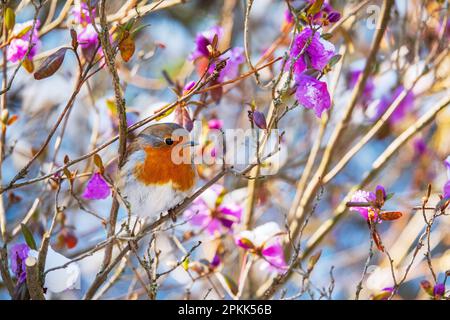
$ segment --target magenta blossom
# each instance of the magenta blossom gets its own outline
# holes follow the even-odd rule
[[[108,197],[111,193],[111,192],[110,188],[107,183],[104,179],[101,174],[97,172],[93,175],[89,181],[83,194],[83,197],[86,199],[96,200],[100,199],[104,199]]]
[[[425,154],[427,151],[427,147],[426,143],[423,138],[416,138],[413,143],[415,153],[417,156],[421,156]]]
[[[236,78],[239,74],[239,66],[245,62],[244,51],[243,47],[236,47],[229,50],[223,55],[219,58],[223,60],[227,59],[226,60],[226,64],[224,68],[220,72],[218,80],[220,82],[222,82]],[[215,66],[212,66],[211,72],[213,71]]]
[[[372,77],[369,77],[366,82],[365,87],[362,94],[359,99],[359,103],[364,106],[367,106],[370,101],[373,97],[373,94],[375,89],[375,85]],[[358,79],[362,72],[362,70],[359,69],[350,71],[348,76],[347,85],[349,89],[353,89],[356,85]]]
[[[392,114],[389,119],[389,123],[392,125],[399,123],[414,106],[415,97],[411,90],[409,91]],[[393,94],[387,97],[383,97],[378,105],[376,114],[375,119],[377,119],[383,115],[384,113],[401,93],[404,89],[404,87],[400,85],[393,93]]]
[[[21,244],[16,244],[12,246],[9,253],[10,257],[11,268],[17,278],[19,283],[25,282],[26,278],[26,268],[25,261],[28,256],[30,249],[28,245],[24,243],[19,243]]]
[[[286,24],[290,24],[294,23],[294,17],[290,10],[288,9],[286,9],[284,13],[284,23]]]
[[[24,58],[30,46],[30,37],[31,29],[19,38],[13,38],[10,43],[7,50],[7,60],[13,63],[20,61]],[[28,54],[28,59],[31,61],[36,54],[40,45],[40,42],[37,28],[38,29],[41,21],[37,20],[32,34],[31,41],[31,48]],[[18,35],[24,30],[33,26],[33,20],[24,23],[16,24],[12,32],[13,35]]]
[[[81,24],[85,26],[92,23],[92,19],[95,19],[96,15],[95,12],[96,14],[95,8],[92,8],[91,12],[89,12],[89,8],[87,4],[85,2],[81,2],[80,5],[74,5],[71,11],[72,15],[73,16],[76,23]]]
[[[196,198],[188,209],[184,213],[185,218],[190,221],[191,224],[207,231],[210,235],[221,234],[230,230],[231,230],[234,224],[240,221],[243,209],[242,206],[232,202],[230,203],[223,203],[224,188],[221,185],[215,184],[205,191],[200,197]]]
[[[77,39],[81,47],[81,48],[85,49],[95,47],[97,46],[99,42],[98,35],[93,25],[89,24],[84,27],[81,28],[78,33]]]
[[[445,292],[445,285],[442,283],[438,283],[434,286],[433,293],[434,297],[438,299],[439,299],[444,296]]]
[[[444,198],[450,198],[450,156],[448,156],[444,161],[444,163],[447,169],[447,172],[448,180],[444,186],[443,192],[444,194]]]
[[[329,61],[335,54],[335,48],[333,44],[321,38],[319,32],[315,32],[307,26],[296,38],[290,53],[290,64],[294,63],[294,73],[299,74],[308,68],[308,61],[312,68],[321,71],[326,66]]]
[[[384,187],[380,185],[378,185],[375,192],[370,192],[362,190],[359,190],[354,193],[350,201],[350,202],[365,203],[372,203],[376,201],[376,193],[379,189],[382,193],[384,202],[387,198],[387,194]],[[350,210],[358,212],[361,216],[367,220],[371,219],[372,221],[381,222],[378,218],[377,210],[373,210],[370,206],[365,206],[363,207],[351,207]]]
[[[326,83],[318,80],[310,76],[303,74],[296,76],[295,80],[297,88],[295,94],[298,102],[306,108],[310,109],[314,109],[316,115],[320,118],[323,111],[330,109],[331,105],[331,100]]]
[[[196,48],[191,54],[189,58],[190,60],[194,60],[200,57],[204,57],[208,58],[209,56],[208,45],[211,45],[216,34],[219,40],[221,38],[223,33],[223,29],[219,26],[215,26],[210,29],[210,30],[197,34],[195,42],[196,44]]]
[[[215,118],[208,121],[208,128],[211,129],[220,130],[223,126],[223,121],[219,119]]]
[[[183,89],[183,93],[184,95],[188,93],[193,87],[194,89],[194,87],[196,83],[195,81],[191,81],[189,82],[185,85]]]
[[[282,244],[282,237],[283,233],[279,226],[274,222],[270,222],[254,228],[256,229],[243,231],[236,236],[235,241],[237,245],[254,254],[261,258],[263,262],[261,266],[261,270],[265,270],[268,269],[280,273],[286,270],[287,266],[284,255],[284,252]]]
[[[339,12],[334,10],[334,9],[329,3],[325,2],[322,6],[321,10],[312,17],[312,23],[318,25],[327,25],[330,23],[334,23],[340,20],[341,16]],[[318,0],[306,0],[311,4],[312,4],[316,2]]]

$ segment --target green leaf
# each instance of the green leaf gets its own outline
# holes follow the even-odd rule
[[[390,200],[392,197],[393,199],[393,197],[395,193],[391,193],[387,194],[385,201]]]
[[[329,66],[332,67],[338,63],[342,57],[342,55],[338,54],[332,57],[328,63]]]
[[[324,40],[328,40],[332,38],[333,34],[331,33],[323,33],[321,36]]]
[[[36,242],[35,241],[32,233],[26,225],[22,223],[21,226],[21,230],[25,240],[28,246],[33,250],[37,250]]]
[[[30,25],[28,26],[23,29],[16,35],[15,34],[15,38],[20,38],[22,37],[28,32],[32,29],[32,25]]]
[[[52,76],[59,69],[63,62],[65,57],[65,54],[67,50],[67,48],[61,48],[52,54],[48,57],[44,61],[39,68],[34,74],[34,79],[39,80]]]

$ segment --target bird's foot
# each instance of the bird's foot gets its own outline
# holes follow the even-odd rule
[[[168,214],[172,221],[175,222],[177,221],[177,218],[175,210],[177,206],[174,207],[168,210]]]

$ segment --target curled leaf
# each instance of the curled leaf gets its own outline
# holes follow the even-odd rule
[[[36,80],[40,80],[51,76],[59,69],[64,59],[67,48],[61,48],[49,56],[41,65],[38,70],[34,73],[34,77]]]
[[[381,220],[390,221],[398,219],[402,216],[402,212],[396,211],[384,211],[386,212],[381,212],[379,216]]]
[[[34,70],[34,65],[33,61],[27,58],[25,58],[22,63],[22,65],[28,73],[32,73]]]
[[[133,55],[135,51],[135,44],[134,40],[131,35],[129,35],[126,37],[120,42],[119,47],[122,59],[126,62],[130,60]]]
[[[308,272],[311,272],[320,258],[322,251],[320,251],[318,252],[309,258],[308,265],[308,269],[307,267]]]

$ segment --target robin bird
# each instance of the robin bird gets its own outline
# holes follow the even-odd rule
[[[128,202],[131,213],[141,217],[148,217],[156,220],[160,214],[175,207],[191,194],[196,182],[196,169],[191,156],[190,147],[195,145],[189,138],[189,132],[178,124],[172,123],[157,123],[149,126],[138,135],[129,143],[125,161],[119,173],[119,189],[123,198]]]

